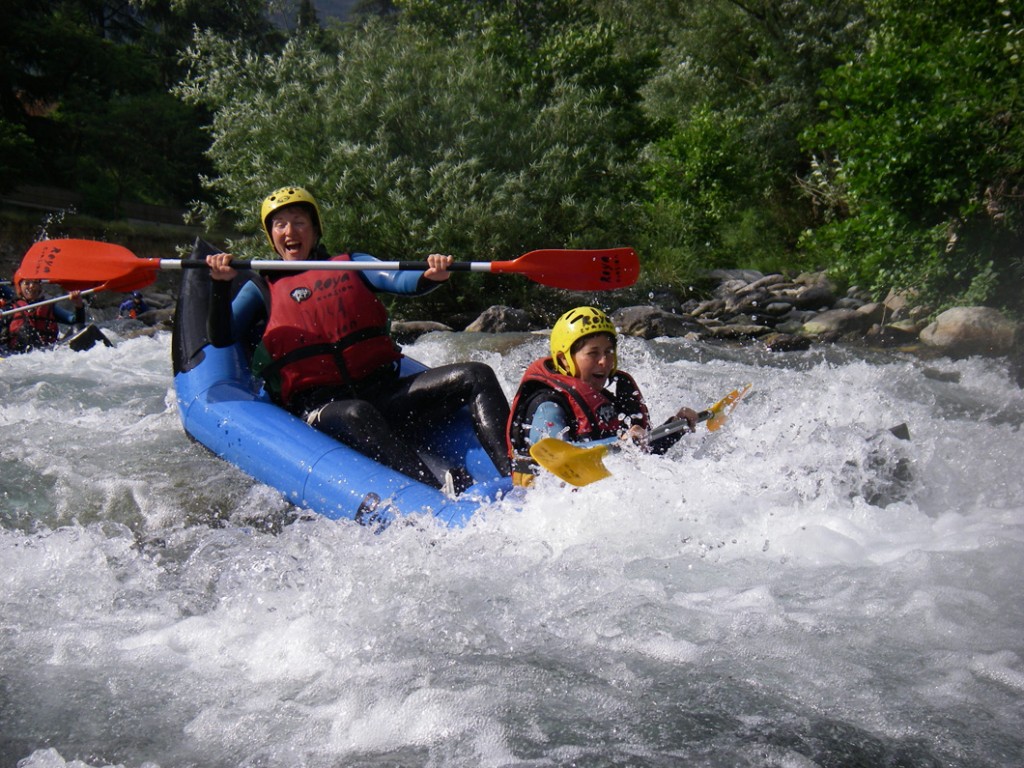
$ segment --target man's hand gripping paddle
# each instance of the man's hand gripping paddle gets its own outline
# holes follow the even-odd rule
[[[604,466],[602,459],[611,448],[607,445],[599,445],[588,448],[583,448],[549,436],[539,441],[530,448],[530,454],[537,463],[561,479],[579,488],[610,476],[611,472]],[[753,386],[749,384],[739,389],[734,390],[707,409],[698,414],[698,421],[706,422],[709,431],[717,431],[728,421],[728,415]],[[689,424],[681,418],[652,429],[648,439],[652,440],[687,429]]]

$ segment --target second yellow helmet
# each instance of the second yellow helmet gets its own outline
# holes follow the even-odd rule
[[[554,367],[560,373],[576,377],[578,372],[572,358],[572,346],[583,337],[599,333],[609,334],[617,342],[617,332],[612,322],[604,312],[592,306],[581,306],[564,313],[556,322],[550,335],[550,349]]]

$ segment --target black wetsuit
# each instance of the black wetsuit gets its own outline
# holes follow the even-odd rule
[[[414,449],[415,436],[427,430],[442,428],[447,418],[463,406],[468,406],[478,439],[502,475],[510,475],[510,466],[505,445],[504,432],[509,413],[508,403],[493,370],[483,363],[470,362],[439,366],[407,377],[376,381],[353,389],[324,388],[308,392],[299,397],[298,409],[309,424],[382,463],[431,485],[442,485]]]
[[[346,386],[321,387],[297,393],[287,407],[311,425],[385,465],[435,487],[443,487],[443,482],[422,459],[416,449],[416,437],[431,429],[442,429],[447,418],[461,407],[468,406],[477,437],[500,473],[507,477],[511,472],[505,441],[505,429],[509,413],[509,405],[493,370],[483,363],[458,363],[431,369],[399,379],[396,371],[386,371]],[[207,333],[214,346],[223,347],[233,344],[231,284],[214,280]]]

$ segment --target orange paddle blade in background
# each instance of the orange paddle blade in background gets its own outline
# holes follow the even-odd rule
[[[160,259],[140,259],[126,248],[112,243],[75,239],[43,240],[33,244],[25,255],[17,272],[19,279],[33,279],[59,284],[69,291],[98,287],[102,290],[127,291],[136,290],[154,283],[160,266]]]

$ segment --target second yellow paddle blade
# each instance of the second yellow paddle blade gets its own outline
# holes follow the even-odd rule
[[[723,426],[727,420],[727,414],[733,410],[738,402],[751,388],[753,384],[748,384],[740,390],[734,390],[708,409],[714,414],[707,422],[707,427],[709,431],[715,431]]]
[[[607,446],[600,445],[589,448],[581,448],[551,437],[539,441],[530,448],[530,454],[540,465],[561,479],[577,487],[582,487],[612,475],[603,464],[602,460],[607,452]]]

